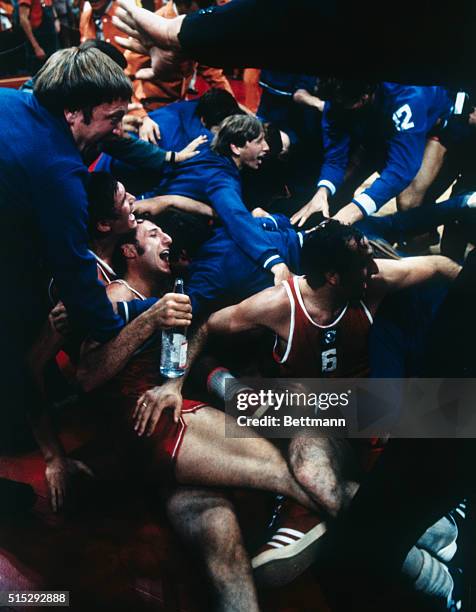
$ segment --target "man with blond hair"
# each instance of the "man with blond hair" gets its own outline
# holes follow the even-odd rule
[[[37,401],[24,367],[24,356],[46,316],[42,280],[48,273],[53,276],[60,295],[75,325],[101,342],[108,340],[122,327],[122,320],[114,314],[102,285],[98,282],[95,259],[88,251],[86,186],[88,173],[81,156],[91,145],[119,131],[132,91],[130,82],[116,63],[96,49],[81,49],[73,47],[55,53],[46,63],[36,77],[33,95],[8,89],[0,89],[0,131],[3,137],[0,152],[0,204],[4,226],[9,228],[3,239],[2,275],[10,297],[1,306],[0,333],[9,352],[2,361],[1,391],[6,414],[2,415],[0,449],[7,448],[23,423],[25,406]]]

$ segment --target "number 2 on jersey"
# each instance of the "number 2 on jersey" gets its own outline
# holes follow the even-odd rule
[[[410,129],[414,127],[415,125],[413,121],[411,121],[412,115],[411,107],[407,104],[405,104],[393,113],[392,118],[396,127],[397,131],[402,131]]]

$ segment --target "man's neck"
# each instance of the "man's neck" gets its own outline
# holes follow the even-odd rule
[[[150,297],[162,297],[169,289],[169,277],[157,278],[157,274],[151,275],[144,274],[143,270],[140,272],[134,269],[129,269],[124,276],[124,280],[133,288],[147,298]]]
[[[93,252],[110,266],[112,267],[112,257],[115,247],[117,243],[117,236],[106,236],[100,239],[92,240],[90,244],[90,247]]]
[[[242,163],[239,157],[232,156],[230,159],[235,165],[240,172],[242,168]]]
[[[312,289],[308,284],[305,278],[302,278],[299,285],[306,309],[313,320],[320,325],[327,325],[333,322],[342,311],[348,301],[333,287],[327,284],[317,289]]]

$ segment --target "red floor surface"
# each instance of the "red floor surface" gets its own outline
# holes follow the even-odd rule
[[[165,611],[170,612],[195,612],[212,610],[212,606],[198,562],[191,558],[167,524],[158,502],[145,501],[143,492],[130,483],[103,483],[77,500],[75,510],[56,515],[49,509],[44,478],[44,464],[38,451],[15,457],[0,458],[0,476],[32,484],[38,496],[34,510],[30,514],[3,520],[0,525],[0,590],[69,590],[71,600],[70,609],[76,612],[96,612],[108,610],[131,612]],[[327,609],[314,577],[309,572],[287,587],[260,593],[261,609],[266,612],[308,612]],[[238,512],[245,534],[255,525],[265,525],[270,498],[261,494],[245,492],[237,496]],[[74,422],[65,428],[61,438],[70,451],[89,435]],[[83,456],[81,447],[77,454]]]

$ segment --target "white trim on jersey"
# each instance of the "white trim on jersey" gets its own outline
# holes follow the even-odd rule
[[[123,285],[126,287],[140,299],[142,300],[146,300],[146,297],[129,285],[126,280],[120,279],[116,279],[110,282],[110,284],[114,284],[114,283]]]
[[[273,215],[269,214],[267,214],[265,218],[269,218],[274,224],[277,230],[278,229],[279,231],[279,227],[277,222]]]
[[[130,319],[129,312],[128,304],[127,301],[123,301],[124,311],[126,321],[126,324],[128,324]]]
[[[326,179],[323,179],[318,182],[318,187],[326,187],[330,192],[333,196],[336,192],[336,188],[334,184],[330,181]]]
[[[263,267],[264,268],[266,269],[269,263],[277,259],[280,259],[280,255],[276,255],[278,254],[271,256],[264,262]]]
[[[376,212],[378,208],[374,200],[366,193],[364,192],[354,197],[352,201],[359,206],[364,214],[370,215]]]
[[[111,275],[111,277],[116,277],[117,275],[109,264],[102,259],[92,250],[88,249],[89,253],[95,258],[98,269],[106,280],[109,285],[112,282],[110,277],[107,275]]]
[[[176,443],[173,450],[171,455],[174,460],[176,458],[176,454],[179,448],[184,436],[186,428],[186,425],[184,420],[181,416],[179,419],[178,425],[180,429],[179,434],[177,438]]]
[[[291,312],[290,317],[290,324],[289,333],[287,341],[286,349],[282,358],[277,363],[285,363],[288,357],[291,350],[294,332],[295,324],[295,305],[294,301],[288,281],[283,281],[283,286],[284,286],[289,299]],[[273,351],[276,356],[278,355],[277,351],[276,351],[278,343],[278,337],[276,334],[275,341]]]
[[[308,320],[316,327],[323,329],[330,328],[336,326],[346,313],[348,306],[348,302],[345,306],[341,312],[338,316],[334,321],[327,325],[323,325],[319,324],[312,319],[307,310],[304,303],[300,289],[298,279],[304,277],[294,277],[292,280],[300,306]]]
[[[366,314],[371,325],[373,324],[373,317],[366,305],[361,299],[360,302],[360,303],[365,313]]]

